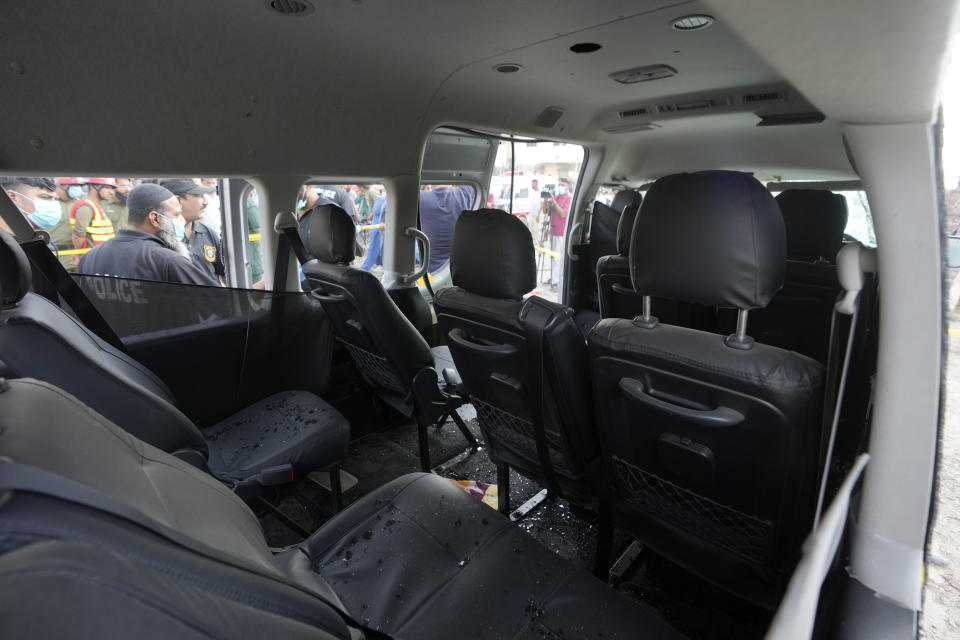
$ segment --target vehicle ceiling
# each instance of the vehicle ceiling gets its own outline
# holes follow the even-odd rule
[[[606,156],[599,179],[639,180],[677,170],[719,167],[748,169],[793,178],[854,178],[840,139],[840,123],[922,121],[932,116],[955,3],[931,3],[921,11],[904,2],[768,1],[669,2],[662,0],[464,1],[312,0],[317,11],[302,18],[278,15],[262,0],[171,0],[149,3],[114,0],[41,0],[5,7],[0,29],[4,62],[0,82],[4,103],[0,140],[0,172],[21,174],[234,175],[304,174],[384,177],[418,171],[424,139],[439,124],[455,124],[582,143]],[[611,134],[602,129],[628,123],[618,111],[694,97],[732,96],[761,89],[786,92],[788,101],[765,108],[773,112],[822,111],[829,119],[819,124],[758,128],[754,108],[729,108],[692,118],[639,117],[660,127],[651,131]],[[667,64],[679,71],[675,77],[629,85],[616,84],[608,74],[649,64]],[[715,15],[718,22],[706,30],[684,33],[670,28],[672,19],[697,12]],[[548,106],[562,107],[564,114],[552,129],[534,127],[534,119]],[[577,42],[597,42],[604,47],[595,53],[573,54],[568,47]],[[492,67],[506,62],[524,65],[516,74],[497,73]]]

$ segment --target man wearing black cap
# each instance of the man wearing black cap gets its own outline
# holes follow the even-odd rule
[[[219,286],[217,280],[197,268],[187,256],[187,250],[176,237],[174,220],[180,216],[180,205],[176,196],[167,189],[158,185],[146,183],[133,188],[128,195],[129,227],[116,233],[116,237],[94,248],[79,261],[78,270],[82,274],[111,276],[143,280],[160,281],[210,286]]]
[[[179,202],[185,223],[184,232],[184,241],[189,251],[190,258],[196,267],[226,285],[225,271],[220,240],[217,234],[209,227],[201,222],[208,201],[204,196],[212,192],[215,188],[201,186],[188,179],[169,179],[160,181],[160,185],[174,194]]]

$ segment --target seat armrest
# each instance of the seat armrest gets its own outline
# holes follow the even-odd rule
[[[462,384],[462,379],[459,375],[458,371],[454,368],[443,368],[442,373],[443,377],[448,387],[448,390],[455,393],[460,393]]]

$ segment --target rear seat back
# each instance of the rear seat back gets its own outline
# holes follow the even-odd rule
[[[451,257],[453,287],[439,291],[434,301],[438,321],[477,414],[492,458],[544,483],[547,479],[538,454],[532,421],[531,370],[536,364],[537,346],[528,335],[525,320],[533,314],[544,319],[542,375],[542,414],[550,458],[561,493],[587,500],[592,495],[588,467],[598,454],[594,425],[584,337],[576,323],[572,309],[537,297],[523,298],[535,286],[536,268],[532,238],[523,224],[503,211],[489,209],[464,213],[457,223]],[[492,264],[489,255],[498,256]]]
[[[629,241],[629,233],[634,218],[642,200],[642,194],[633,190],[625,189],[618,192],[609,206],[605,205],[599,201],[595,202],[591,222],[589,256],[591,274],[593,278],[592,288],[599,285],[599,262],[612,254],[626,256],[625,251],[621,251],[623,229],[626,225],[626,244],[628,249]],[[602,312],[603,300],[603,289],[592,292],[591,297],[595,305],[594,309]]]
[[[306,244],[314,259],[304,265],[306,280],[313,296],[319,300],[330,317],[337,337],[353,357],[362,376],[381,398],[406,416],[413,415],[415,402],[412,379],[423,369],[434,366],[434,357],[426,341],[390,298],[377,277],[368,271],[352,267],[355,243],[355,227],[349,215],[337,205],[316,206],[311,215]]]
[[[626,206],[620,218],[616,238],[616,253],[599,258],[596,266],[599,295],[599,307],[601,318],[616,317],[632,317],[642,312],[641,298],[633,290],[630,280],[628,259],[630,238],[634,222],[641,204],[637,202]]]
[[[823,367],[807,357],[751,341],[747,335],[722,336],[644,319],[602,319],[589,334],[600,434],[613,498],[615,521],[654,549],[713,582],[766,606],[773,606],[812,522],[820,447]],[[634,228],[629,257],[633,283],[639,293],[717,307],[735,307],[748,317],[767,304],[782,284],[786,243],[781,216],[772,197],[752,176],[732,171],[709,171],[663,177],[650,188]]]
[[[790,189],[775,197],[784,219],[787,241],[786,273],[783,287],[765,309],[751,316],[752,329],[758,341],[798,352],[825,363],[829,345],[829,331],[834,304],[840,292],[836,271],[836,256],[841,247],[848,215],[846,199],[841,195],[824,190]]]

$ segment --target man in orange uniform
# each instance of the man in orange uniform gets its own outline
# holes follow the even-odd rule
[[[87,178],[86,183],[90,188],[85,197],[78,199],[71,208],[70,215],[73,245],[76,249],[92,248],[101,244],[114,237],[115,233],[113,225],[103,209],[103,203],[114,201],[116,185],[114,180],[110,178]],[[79,257],[75,255],[75,263],[79,261]]]

